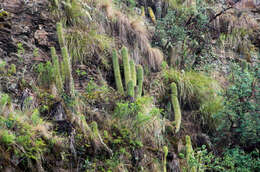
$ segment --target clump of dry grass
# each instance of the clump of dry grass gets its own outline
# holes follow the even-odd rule
[[[111,22],[109,27],[105,26],[102,22],[100,25],[104,27],[104,28],[108,33],[113,35],[119,39],[122,44],[128,47],[130,56],[134,59],[137,64],[147,65],[154,70],[158,70],[162,61],[163,57],[162,53],[159,49],[151,47],[150,42],[150,36],[145,24],[144,23],[144,19],[140,17],[136,17],[132,16],[130,17],[115,9],[110,1],[103,1],[98,3],[98,7],[104,9],[105,15]]]

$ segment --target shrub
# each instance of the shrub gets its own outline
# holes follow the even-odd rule
[[[165,52],[165,54],[168,54],[168,48],[174,47],[176,50],[176,46],[180,46],[177,56],[179,56],[181,59],[178,67],[184,68],[187,66],[189,67],[194,65],[195,63],[201,61],[200,57],[202,53],[206,50],[206,51],[210,50],[210,45],[208,37],[209,37],[207,23],[208,25],[208,18],[206,14],[206,7],[205,3],[200,1],[201,2],[197,2],[197,6],[194,8],[187,8],[181,5],[177,5],[178,2],[172,5],[178,8],[168,10],[168,12],[166,16],[160,20],[157,21],[154,44],[160,46]],[[175,56],[170,58],[176,58]]]
[[[259,147],[260,139],[259,135],[260,131],[260,121],[258,120],[260,117],[258,104],[260,99],[259,78],[259,66],[251,66],[248,70],[244,70],[240,67],[238,65],[234,64],[232,72],[230,79],[230,85],[227,90],[223,94],[224,98],[224,109],[220,112],[216,114],[215,119],[221,119],[221,124],[218,129],[218,141],[234,145],[239,145],[244,148],[251,148]]]

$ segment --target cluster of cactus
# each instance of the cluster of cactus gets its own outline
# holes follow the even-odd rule
[[[54,47],[51,47],[51,53],[53,66],[54,74],[55,84],[59,92],[62,93],[64,89],[66,93],[66,94],[72,97],[74,97],[75,94],[74,89],[74,81],[73,81],[71,65],[70,58],[66,45],[65,41],[64,34],[62,26],[62,23],[58,22],[56,26],[59,44],[61,49],[63,60],[60,65],[59,60]]]
[[[176,133],[180,130],[181,120],[181,112],[179,103],[178,98],[178,96],[177,87],[175,83],[172,83],[171,86],[171,100],[174,111],[174,123],[176,127],[175,133],[176,131]]]
[[[191,172],[196,172],[196,170],[195,166],[193,166],[189,164],[190,160],[194,158],[194,154],[191,142],[191,140],[190,136],[186,135],[186,159],[188,163],[189,168]]]
[[[133,98],[135,97],[139,97],[142,95],[143,75],[143,70],[141,65],[138,65],[136,74],[136,67],[134,61],[131,59],[129,62],[128,52],[126,47],[123,47],[122,50],[122,57],[123,61],[124,73],[125,82],[126,92],[128,96]],[[113,59],[113,63],[114,75],[117,89],[122,95],[124,92],[124,90],[121,77],[119,64],[118,57],[116,51],[117,50],[113,50],[112,61]],[[137,87],[137,92],[135,96],[135,93],[135,87]]]

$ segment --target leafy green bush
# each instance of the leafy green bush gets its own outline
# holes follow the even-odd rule
[[[207,22],[208,24],[208,18],[206,12],[207,7],[204,2],[198,1],[196,8],[188,8],[184,6],[181,6],[177,8],[168,10],[168,12],[166,16],[157,22],[155,35],[155,39],[154,44],[158,45],[164,49],[166,54],[168,54],[168,48],[172,48],[179,53],[177,53],[177,57],[170,57],[173,58],[180,58],[178,63],[178,67],[183,68],[192,67],[195,63],[199,63],[201,61],[201,57],[204,52],[210,50],[208,39],[209,36],[208,31]]]
[[[259,117],[260,119],[259,106],[260,97],[259,78],[260,74],[259,69],[260,65],[256,66],[251,66],[248,70],[244,70],[240,67],[234,63],[230,79],[230,85],[226,91],[223,95],[225,97],[224,104],[224,108],[221,112],[216,115],[216,119],[221,119],[221,124],[218,129],[218,138],[220,142],[226,141],[226,144],[239,145],[245,148],[259,148],[260,142],[260,124]]]
[[[208,152],[204,144],[202,147],[203,148],[199,148],[194,151],[194,157],[188,162],[191,164],[196,167],[197,171],[209,171],[224,172],[222,171],[229,172],[246,172],[259,171],[260,169],[260,162],[259,151],[257,150],[250,153],[247,153],[238,147],[230,149],[226,149],[221,156],[222,157],[215,156],[212,152]]]

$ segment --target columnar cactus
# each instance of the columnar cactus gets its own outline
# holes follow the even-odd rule
[[[163,147],[164,155],[163,168],[164,170],[162,171],[167,172],[166,163],[167,165],[167,160],[168,150],[167,146],[165,146]]]
[[[126,88],[127,86],[127,85],[131,78],[130,67],[129,61],[127,48],[125,47],[123,47],[122,50],[123,63],[124,67],[124,71],[125,83]]]
[[[144,6],[141,6],[141,16],[144,17],[145,17],[145,11]]]
[[[57,57],[56,51],[54,47],[51,47],[51,54],[52,60],[54,71],[55,82],[56,86],[58,89],[59,93],[62,93],[63,89],[62,76],[61,78],[60,67],[58,56]]]
[[[62,23],[60,22],[59,21],[56,25],[57,32],[59,44],[60,46],[60,48],[65,47],[65,40],[63,30]]]
[[[151,7],[148,7],[148,11],[150,16],[153,23],[156,24],[156,18],[154,13]]]
[[[62,50],[62,53],[64,64],[65,81],[65,89],[66,93],[72,97],[74,97],[75,93],[74,88],[74,83],[72,75],[72,71],[71,66],[70,59],[67,48],[65,47],[64,47],[60,50]]]
[[[124,91],[122,83],[120,71],[118,58],[116,50],[113,50],[112,59],[113,63],[114,75],[116,83],[117,90],[122,94],[124,93]]]
[[[190,136],[186,135],[186,159],[187,161],[191,172],[196,172],[196,168],[193,166],[189,165],[189,160],[190,162],[191,158],[194,158],[194,155],[192,146]]]
[[[181,123],[181,113],[179,104],[178,100],[178,96],[177,87],[175,83],[172,83],[171,85],[171,89],[172,93],[171,96],[171,100],[174,111],[174,116],[175,120],[174,122],[176,126],[176,128],[175,132],[177,133],[179,131]]]
[[[130,67],[131,75],[131,79],[133,80],[134,88],[136,85],[136,71],[135,64],[133,59],[131,59],[130,62]]]
[[[138,65],[137,68],[137,85],[138,83],[137,90],[138,88],[137,93],[137,95],[135,96],[140,97],[141,97],[142,93],[143,83],[143,69],[141,65]]]
[[[135,94],[134,89],[134,85],[132,80],[130,80],[127,85],[127,95],[130,97],[134,98],[134,92]]]

